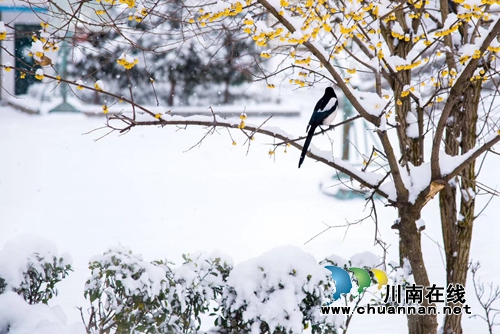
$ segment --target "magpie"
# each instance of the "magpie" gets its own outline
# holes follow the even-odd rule
[[[332,87],[327,87],[324,94],[318,102],[317,102],[310,120],[306,130],[308,133],[303,148],[298,165],[299,169],[304,160],[308,150],[311,141],[317,127],[321,125],[330,125],[335,118],[338,112],[338,100],[334,90]]]

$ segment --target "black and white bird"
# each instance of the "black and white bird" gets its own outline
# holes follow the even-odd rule
[[[324,94],[321,98],[317,103],[315,107],[312,115],[306,130],[308,134],[303,147],[303,148],[298,165],[299,169],[304,160],[306,155],[313,136],[317,127],[321,125],[329,126],[334,120],[337,115],[338,111],[338,100],[334,90],[332,87],[327,87]]]

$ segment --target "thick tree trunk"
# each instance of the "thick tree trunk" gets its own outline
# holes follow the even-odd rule
[[[457,200],[456,191],[458,184],[448,184],[440,194],[440,205],[443,236],[446,256],[447,284],[460,284],[465,287],[468,270],[469,259],[474,217],[476,182],[475,165],[474,161],[460,174],[460,189],[461,193],[460,216],[457,220]],[[452,115],[455,121],[447,130],[446,139],[446,153],[452,155],[464,154],[476,145],[476,128],[478,107],[481,87],[479,83],[472,83],[464,92],[462,103],[457,108]],[[461,315],[446,315],[443,332],[459,334],[463,333],[461,322]],[[461,137],[461,143],[456,139]]]
[[[400,238],[399,248],[400,252],[400,266],[404,265],[405,260],[409,261],[414,278],[416,284],[426,287],[430,285],[428,275],[425,266],[422,253],[420,231],[417,229],[416,222],[420,217],[420,212],[421,208],[416,208],[409,204],[400,208],[399,212],[400,222],[398,226]],[[437,334],[437,315],[409,315],[407,317],[409,334]],[[422,306],[427,306],[428,304],[426,299],[424,299]]]

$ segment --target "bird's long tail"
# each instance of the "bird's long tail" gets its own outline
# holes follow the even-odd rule
[[[315,130],[316,128],[315,126],[311,126],[310,128],[304,144],[302,152],[300,158],[298,166],[299,169],[304,160],[308,150],[308,148],[314,135]]]

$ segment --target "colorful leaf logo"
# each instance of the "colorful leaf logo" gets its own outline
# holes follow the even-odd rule
[[[340,299],[341,294],[345,294],[349,293],[352,288],[352,284],[351,279],[348,272],[340,267],[332,266],[325,266],[325,268],[329,270],[336,285],[336,290],[333,296],[334,301]],[[352,272],[358,283],[358,293],[362,293],[364,289],[370,287],[372,282],[371,277],[368,271],[361,268],[352,267],[347,270]],[[375,277],[378,283],[378,289],[380,290],[383,286],[388,284],[388,279],[386,273],[379,269],[373,268],[369,271],[371,271]]]

